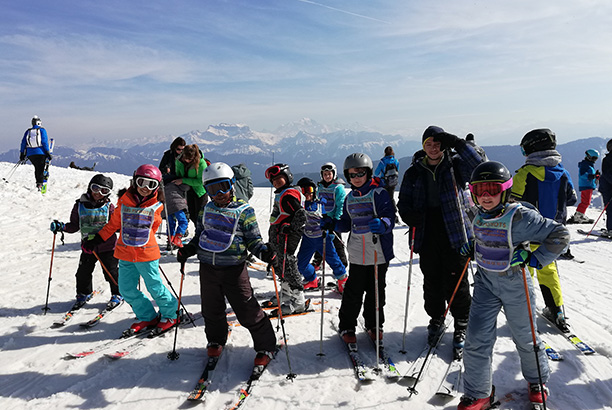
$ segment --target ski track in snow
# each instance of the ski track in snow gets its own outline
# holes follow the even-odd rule
[[[62,360],[66,352],[78,352],[120,335],[135,319],[127,303],[92,329],[83,329],[79,325],[95,316],[111,295],[99,266],[94,273],[94,287],[103,287],[104,293],[95,297],[65,328],[50,329],[51,324],[71,308],[75,293],[75,275],[80,251],[80,234],[66,234],[64,246],[57,235],[49,297],[50,311],[44,316],[41,309],[45,304],[53,235],[48,228],[53,218],[67,223],[74,202],[85,190],[94,172],[51,167],[48,193],[43,196],[34,189],[33,167],[28,164],[19,167],[8,182],[0,181],[0,237],[4,246],[0,252],[0,270],[3,281],[0,293],[0,407],[14,409],[131,409],[172,408],[189,409],[195,406],[185,400],[204,367],[206,342],[201,319],[192,326],[179,329],[177,345],[178,361],[166,359],[173,346],[174,331],[153,340],[124,358],[113,361],[100,354],[75,360]],[[245,407],[257,409],[367,409],[383,407],[394,409],[455,409],[460,398],[443,399],[433,396],[450,358],[450,328],[424,379],[416,386],[420,394],[409,397],[406,381],[391,382],[381,378],[367,385],[357,382],[344,346],[332,329],[330,319],[336,316],[340,303],[340,296],[327,290],[326,298],[330,312],[325,314],[323,347],[324,357],[319,357],[320,312],[285,319],[292,371],[298,375],[292,382],[286,379],[289,371],[285,349],[281,350],[264,374]],[[598,353],[586,357],[540,318],[538,324],[544,338],[565,357],[563,362],[550,362],[551,369],[549,409],[612,409],[612,323],[608,314],[612,292],[612,278],[610,274],[612,241],[578,234],[576,228],[591,229],[585,225],[569,225],[572,235],[572,252],[583,264],[562,260],[558,262],[569,321],[574,331]],[[385,332],[386,348],[402,373],[422,349],[428,318],[423,309],[422,278],[418,263],[418,254],[414,256],[405,356],[398,352],[401,347],[410,252],[406,225],[395,229],[395,258],[391,263],[387,277],[387,296]],[[218,366],[206,401],[199,408],[222,409],[232,405],[237,399],[238,390],[250,373],[254,354],[250,334],[243,327],[234,327]],[[493,359],[494,381],[503,409],[526,409],[526,383],[521,374],[516,351],[504,316],[499,315],[498,338]],[[192,314],[200,310],[198,267],[196,258],[191,258],[186,265],[183,302]],[[263,236],[267,238],[271,190],[257,187],[252,201]],[[264,272],[251,270],[252,283],[257,296],[271,295],[275,288]],[[179,288],[180,274],[174,255],[167,255],[160,261],[175,289]],[[374,350],[363,332],[357,332],[361,354],[368,365],[375,365]],[[129,176],[108,173],[114,180],[113,203],[118,189],[128,186]],[[0,162],[0,175],[6,177],[14,164]],[[602,209],[588,208],[589,217],[596,219]],[[306,296],[318,301],[321,292],[308,292]],[[543,307],[542,295],[538,292],[538,307]],[[326,281],[331,281],[331,271],[327,269]],[[602,217],[597,227],[606,225]],[[165,244],[165,234],[159,242]],[[275,330],[278,322],[272,319]]]

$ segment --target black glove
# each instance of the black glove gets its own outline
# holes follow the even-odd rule
[[[294,232],[290,224],[286,223],[283,224],[282,224],[279,230],[279,233],[285,235],[289,235]]]
[[[260,256],[259,258],[263,261],[269,264],[273,262],[273,261],[276,257],[276,252],[274,251],[269,243],[263,245],[260,252]]]
[[[320,226],[323,231],[332,232],[335,230],[335,220],[330,217],[326,215],[322,218]]]
[[[444,150],[448,148],[455,148],[461,139],[455,135],[444,132],[435,134],[433,138],[434,142],[440,142],[441,146],[441,150]]]
[[[195,245],[191,244],[187,244],[178,250],[177,255],[177,261],[181,263],[182,263],[186,262],[188,258],[196,254],[197,252],[197,248]]]
[[[46,154],[46,159],[50,161],[52,160],[52,155],[49,153]]]
[[[475,258],[474,257],[474,242],[473,240],[471,241],[466,242],[468,243],[463,244],[458,253],[465,257],[469,257],[471,259]]]
[[[26,153],[25,152],[21,152],[20,155],[20,161],[25,161],[27,157]]]
[[[104,242],[104,241],[101,236],[97,233],[96,233],[94,237],[83,242],[82,247],[86,250],[90,252],[92,252],[95,248],[95,247]]]
[[[400,215],[402,219],[408,226],[413,227],[419,228],[423,226],[424,220],[424,215],[425,214],[414,211],[410,211]]]

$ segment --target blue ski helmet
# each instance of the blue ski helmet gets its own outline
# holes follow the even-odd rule
[[[586,158],[588,161],[595,162],[599,157],[599,153],[598,151],[593,149],[590,149],[585,152]]]

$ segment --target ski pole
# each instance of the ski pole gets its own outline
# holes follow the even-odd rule
[[[92,251],[93,254],[96,258],[100,264],[104,271],[108,276],[109,277],[111,282],[115,285],[118,286],[118,284],[101,260],[97,253],[94,251]]]
[[[316,356],[326,356],[323,352],[323,328],[325,300],[325,278],[326,256],[326,251],[327,231],[323,230],[322,233],[322,241],[323,239],[322,248],[322,272],[321,295],[321,312],[320,335],[320,351]]]
[[[177,340],[178,330],[180,322],[180,310],[182,293],[185,274],[184,268],[185,266],[185,262],[181,262],[180,270],[181,276],[177,308],[177,321],[175,330],[175,334],[173,348],[172,352],[169,352],[167,356],[169,360],[177,360],[180,355],[176,350],[176,346]]]
[[[439,343],[442,338],[441,335],[434,345],[430,345],[429,349],[413,386],[408,388],[409,393],[410,391],[409,399],[414,394],[418,394],[416,387],[420,379],[426,365],[429,357],[432,351]],[[468,258],[466,263],[454,289],[445,311],[441,318],[443,323],[444,323],[453,301],[469,265],[471,258]]]
[[[21,160],[17,162],[9,172],[7,176],[8,177],[3,178],[3,179],[6,183],[11,178],[18,167],[26,162],[25,160],[23,161],[22,162]]]
[[[159,269],[162,274],[166,280],[172,291],[179,301],[184,310],[186,315],[188,316],[193,327],[197,327],[194,322],[193,319],[180,299],[180,297],[176,292],[171,283],[169,279],[166,275],[161,266],[159,266]]]
[[[612,200],[612,197],[606,204],[604,208],[588,233],[586,236],[588,237],[591,233],[595,227],[601,217],[606,210],[608,206]]]
[[[49,294],[50,290],[50,286],[52,278],[52,270],[54,254],[55,245],[56,241],[56,237],[57,233],[55,232],[54,231],[52,246],[51,258],[50,263],[48,282],[48,286],[46,296],[46,301],[45,306],[41,309],[44,311],[44,315],[46,315],[46,312],[51,309],[48,306]]]
[[[378,235],[373,235],[374,253],[374,283],[375,305],[375,314],[376,312],[375,322],[376,330],[375,328],[376,336],[375,344],[376,346],[376,365],[375,372],[379,373],[381,372],[379,360],[380,352],[380,318],[379,314],[380,310],[379,295],[379,290],[378,263],[378,252],[376,247],[378,242]]]
[[[287,251],[288,235],[285,235],[284,245],[283,258],[282,270],[280,278],[284,279],[286,255],[287,255]],[[279,296],[278,292],[277,294],[276,294],[278,306],[279,311],[280,311],[282,303],[282,290]],[[276,330],[278,331],[280,327],[280,321],[281,323],[280,314],[277,322],[277,326]],[[275,275],[275,271],[273,270],[272,269],[272,273],[273,277]]]
[[[522,272],[525,291],[528,310],[528,314],[531,328],[532,338],[533,343],[539,382],[542,395],[543,403],[543,409],[546,410],[546,400],[544,386],[541,373],[539,357],[538,353],[540,349],[537,343],[536,337],[536,333],[534,323],[532,310],[531,299],[529,293],[528,285],[524,266],[521,267]]]
[[[405,339],[407,327],[407,322],[409,307],[410,294],[411,286],[411,282],[413,263],[414,240],[415,240],[416,227],[412,227],[412,235],[410,239],[410,258],[409,265],[408,280],[406,294],[405,314],[403,331],[402,344],[402,349],[399,351],[404,354],[408,351],[405,350]]]
[[[298,376],[292,372],[292,371],[289,353],[289,349],[284,325],[284,319],[282,314],[282,310],[279,302],[278,311],[278,316],[281,328],[282,328],[283,338],[285,346],[285,350],[287,359],[289,372],[286,378],[289,380],[294,381],[292,380]],[[272,268],[272,274],[276,296],[278,301],[280,302],[275,270],[273,266]]]

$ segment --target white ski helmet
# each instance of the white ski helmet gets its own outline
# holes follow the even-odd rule
[[[41,126],[42,124],[41,119],[36,115],[35,114],[31,121],[32,126]]]
[[[333,176],[332,181],[337,179],[338,175],[337,174],[337,168],[335,164],[331,162],[327,162],[321,166],[321,169],[320,174],[322,179],[323,177],[323,172],[326,171],[331,171]]]
[[[228,179],[232,185],[235,183],[235,179],[234,172],[230,166],[221,162],[217,162],[213,163],[204,169],[202,176],[203,183],[204,185],[215,180]]]

